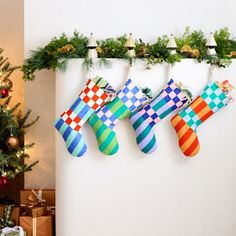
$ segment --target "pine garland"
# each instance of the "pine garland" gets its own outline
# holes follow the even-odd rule
[[[217,43],[217,49],[216,47],[217,56],[213,57],[209,57],[207,54],[206,46],[206,35],[201,30],[197,31],[191,31],[189,27],[186,27],[185,32],[179,37],[175,38],[178,47],[176,55],[172,55],[166,47],[169,38],[165,35],[157,38],[156,42],[153,44],[146,43],[141,39],[137,40],[135,50],[137,59],[146,59],[147,64],[146,68],[149,69],[154,65],[164,61],[171,64],[178,62],[185,58],[194,58],[199,62],[204,60],[208,63],[221,67],[225,67],[229,66],[231,59],[236,58],[236,54],[231,52],[236,52],[236,40],[232,38],[228,28],[223,28],[215,31],[214,36]],[[27,59],[25,61],[22,67],[22,70],[24,74],[23,79],[26,80],[34,80],[35,76],[34,73],[39,70],[46,69],[57,70],[55,69],[65,70],[68,59],[75,58],[84,58],[83,68],[87,70],[93,67],[93,62],[86,57],[88,50],[86,46],[89,39],[76,31],[75,31],[72,37],[68,38],[65,34],[58,38],[55,37],[44,47],[32,52],[31,56]],[[111,64],[108,58],[115,58],[128,59],[127,50],[124,46],[127,39],[126,35],[116,38],[110,38],[103,40],[97,40],[98,45],[97,50],[99,60],[99,65],[109,67]],[[181,51],[182,47],[186,45],[196,51],[197,49],[197,54],[195,55]]]

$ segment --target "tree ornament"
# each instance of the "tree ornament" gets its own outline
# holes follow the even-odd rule
[[[128,56],[132,58],[133,57],[135,57],[135,49],[134,51],[135,46],[135,42],[132,36],[132,33],[130,33],[129,37],[126,42],[124,46],[126,48],[127,48],[128,51],[127,52]]]
[[[217,54],[215,49],[217,46],[217,44],[214,37],[213,33],[211,32],[206,44],[207,50],[207,54],[211,56],[216,56]]]
[[[2,88],[4,89],[0,89],[0,97],[2,98],[6,98],[7,97],[9,93],[8,89]]]
[[[168,43],[166,47],[168,49],[170,49],[170,53],[173,55],[176,54],[176,49],[178,48],[175,40],[173,35],[172,33],[169,39]]]
[[[98,46],[96,41],[93,35],[93,33],[91,33],[87,43],[88,53],[87,57],[90,59],[97,58],[98,56],[96,49],[97,47]]]
[[[2,88],[10,90],[13,86],[13,84],[11,80],[9,79],[5,79],[1,81],[1,86]]]
[[[18,137],[11,135],[7,141],[7,142],[9,146],[9,147],[13,148],[17,148],[19,145],[19,141]]]
[[[1,176],[0,177],[0,187],[1,187],[9,183],[9,179],[5,174]]]

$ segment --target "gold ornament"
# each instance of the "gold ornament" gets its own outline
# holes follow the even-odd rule
[[[103,49],[100,47],[96,47],[96,50],[98,54],[102,54],[103,53]]]
[[[66,45],[58,49],[57,52],[64,53],[62,54],[75,53],[76,51],[76,50],[73,45],[69,44]]]
[[[181,48],[180,52],[181,50],[181,54],[182,53],[188,56],[188,57],[197,58],[200,56],[200,53],[198,49],[194,49],[194,51],[189,45],[185,45]]]
[[[9,90],[12,88],[13,84],[11,80],[9,79],[5,79],[1,81],[1,87]]]
[[[194,49],[192,52],[192,57],[194,58],[198,58],[200,55],[200,53],[198,49]]]
[[[19,145],[19,139],[15,136],[10,136],[7,142],[10,147],[13,148],[17,148]]]
[[[225,56],[231,58],[232,57],[236,57],[236,51],[231,51],[230,54],[229,54]]]

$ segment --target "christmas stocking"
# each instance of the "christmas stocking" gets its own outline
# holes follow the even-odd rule
[[[223,107],[229,104],[231,99],[224,89],[224,87],[220,88],[217,82],[211,81],[204,89],[201,95],[196,98],[189,106],[182,111],[175,115],[171,120],[172,125],[175,129],[178,137],[179,145],[181,150],[185,156],[191,157],[195,155],[199,152],[200,147],[196,131],[198,126]],[[223,82],[223,85],[226,84],[229,86],[228,82]]]
[[[149,154],[155,151],[157,147],[156,138],[154,133],[153,126],[160,122],[164,118],[169,114],[181,107],[189,100],[186,95],[176,83],[171,79],[168,83],[166,87],[153,99],[151,103],[146,105],[140,110],[135,111],[131,114],[129,119],[131,124],[132,125],[136,135],[136,141],[141,151],[147,154]]]
[[[88,80],[87,84],[77,99],[71,107],[67,111],[62,113],[61,117],[55,121],[55,126],[62,136],[66,144],[67,149],[73,156],[80,157],[86,152],[87,148],[81,133],[80,134],[80,130],[83,124],[88,120],[91,115],[109,100],[109,95],[114,94],[115,91],[113,89],[104,79],[97,77],[93,80]]]
[[[100,151],[107,155],[111,155],[115,154],[118,150],[118,144],[115,132],[113,130],[114,126],[118,124],[122,120],[129,116],[131,112],[139,107],[146,102],[148,98],[146,96],[139,87],[138,88],[130,78],[125,84],[123,88],[119,91],[116,97],[113,101],[102,108],[94,114],[93,114],[89,120],[89,123],[95,132],[99,148]]]

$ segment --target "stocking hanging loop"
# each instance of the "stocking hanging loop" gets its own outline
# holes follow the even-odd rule
[[[169,67],[169,79],[173,79],[173,66],[174,68],[173,64],[170,64]]]
[[[215,81],[214,78],[214,73],[215,65],[210,65],[209,72],[209,81]]]

